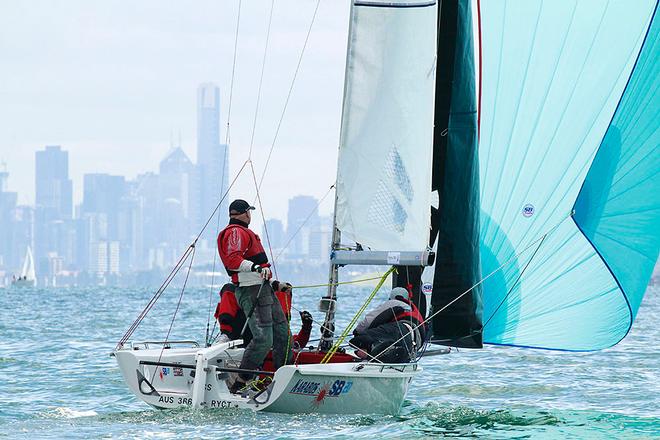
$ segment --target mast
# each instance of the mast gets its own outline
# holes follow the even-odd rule
[[[339,246],[341,238],[341,233],[337,227],[337,192],[335,187],[335,194],[333,210],[333,229],[330,251],[331,252],[327,295],[321,298],[319,305],[319,311],[327,313],[321,328],[321,340],[318,347],[322,351],[327,350],[332,346],[334,334],[334,324],[336,305],[336,294],[338,278],[338,265],[334,264],[332,256]],[[353,27],[353,20],[354,4],[351,0],[349,11],[349,23],[345,67],[345,78],[343,88],[342,102],[345,103],[346,99],[348,79],[348,66],[350,50],[350,44]],[[340,139],[338,150],[341,150],[345,130],[342,123],[340,130]],[[345,107],[342,104],[342,112],[341,119],[343,122]],[[337,167],[337,176],[339,172],[339,167]]]
[[[326,313],[325,319],[321,329],[321,340],[319,344],[320,351],[327,351],[332,346],[334,334],[334,324],[336,305],[336,294],[338,278],[338,271],[339,265],[334,264],[332,257],[329,272],[329,282],[327,296],[323,297],[319,304],[319,310]],[[336,227],[336,218],[333,218],[333,229],[331,249],[331,253],[334,253],[340,242],[341,233]]]

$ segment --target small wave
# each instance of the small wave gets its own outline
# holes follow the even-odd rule
[[[497,431],[518,431],[522,428],[538,428],[561,425],[566,423],[556,416],[544,411],[529,413],[516,413],[506,410],[481,410],[454,406],[444,407],[434,403],[430,403],[423,407],[414,409],[408,414],[399,416],[399,419],[409,425],[415,431],[427,433],[446,434],[473,434]]]
[[[97,416],[99,414],[92,410],[80,411],[65,407],[56,407],[52,412],[52,416],[59,418],[65,418],[70,419],[74,418],[87,417]]]

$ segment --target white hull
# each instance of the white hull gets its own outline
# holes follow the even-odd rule
[[[179,348],[148,348],[138,350],[127,348],[114,352],[123,376],[132,392],[143,401],[157,408],[170,408],[187,407],[223,410],[234,408],[286,413],[371,414],[398,414],[412,378],[423,370],[416,364],[387,364],[358,362],[350,363],[291,365],[284,366],[276,372],[268,389],[259,395],[253,392],[246,396],[232,394],[228,391],[227,380],[232,373],[225,372],[221,368],[237,368],[244,350],[233,347],[235,341],[206,348],[193,347]]]
[[[34,287],[35,285],[35,280],[26,280],[20,279],[22,280],[15,280],[12,282],[12,286],[15,287]]]

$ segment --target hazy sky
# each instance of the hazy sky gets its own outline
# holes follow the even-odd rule
[[[155,170],[170,148],[170,139],[181,133],[182,147],[194,162],[196,157],[196,89],[199,83],[211,81],[221,87],[223,140],[227,115],[238,0],[181,2],[158,0],[118,0],[18,1],[0,0],[0,160],[7,163],[10,190],[18,191],[21,204],[34,202],[34,152],[46,145],[61,145],[70,154],[70,172],[74,185],[74,203],[81,202],[83,173],[95,172],[119,174],[132,178],[141,173]],[[322,0],[262,191],[266,216],[285,219],[288,199],[297,193],[322,197],[335,179],[348,21],[348,1]],[[252,157],[258,173],[264,164],[317,0],[276,0]],[[266,0],[243,0],[231,114],[230,170],[232,177],[248,157],[270,3]],[[232,195],[254,197],[251,175],[244,174]],[[321,211],[330,211],[333,197],[329,196]]]

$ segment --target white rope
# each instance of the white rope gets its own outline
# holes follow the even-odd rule
[[[225,143],[225,155],[222,162],[223,166],[222,170],[220,194],[224,194],[224,185],[225,171],[228,167],[227,162],[230,143],[230,124],[232,104],[236,63],[237,49],[237,45],[239,33],[241,8],[242,0],[239,0],[235,36],[232,69],[230,84],[230,88],[227,117]],[[212,331],[210,328],[210,320],[212,308],[212,299],[214,291],[215,279],[215,272],[217,255],[214,251],[211,275],[211,281],[209,291],[209,303],[207,313],[207,319],[205,341],[208,346],[216,326],[217,321],[215,319]],[[220,230],[220,212],[218,211],[216,217],[216,229],[215,234],[218,235]]]

